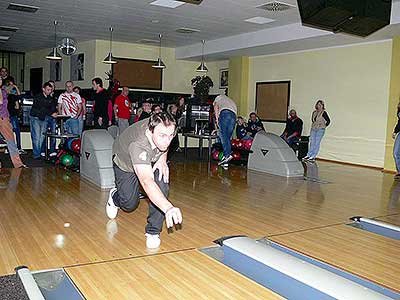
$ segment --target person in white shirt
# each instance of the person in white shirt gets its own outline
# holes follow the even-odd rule
[[[216,120],[216,124],[218,129],[218,135],[221,141],[223,150],[223,158],[218,164],[224,167],[224,168],[228,167],[229,161],[233,159],[231,145],[231,139],[235,126],[236,122],[237,108],[236,103],[230,98],[225,95],[220,95],[216,97],[213,103]]]
[[[74,83],[71,81],[67,81],[65,85],[67,90],[59,96],[58,101],[58,111],[60,115],[70,116],[70,118],[64,123],[66,132],[73,134],[79,134],[79,117],[81,113],[82,109],[82,101],[80,95],[74,92],[73,91],[74,87]]]

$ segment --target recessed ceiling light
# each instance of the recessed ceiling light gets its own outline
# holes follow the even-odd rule
[[[264,24],[274,22],[275,20],[263,17],[252,17],[254,18],[246,19],[245,22],[246,22],[258,24]]]
[[[0,41],[7,41],[11,38],[9,36],[0,36]]]
[[[152,2],[151,1],[150,5],[154,5],[169,8],[176,8],[180,6],[186,4],[183,2],[171,0],[157,0]]]
[[[194,29],[185,27],[181,28],[180,28],[175,31],[179,33],[189,34],[199,32],[201,31],[197,29]]]
[[[16,27],[4,26],[0,26],[0,31],[4,31],[15,32],[20,29]]]
[[[19,11],[23,12],[34,13],[39,9],[39,7],[27,5],[14,3],[10,3],[7,9]]]
[[[155,24],[160,22],[158,21],[160,20],[152,20],[151,23],[155,23]]]

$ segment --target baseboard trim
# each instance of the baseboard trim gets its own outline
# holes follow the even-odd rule
[[[334,163],[344,165],[355,166],[365,168],[382,171],[382,172],[386,171],[381,167],[379,167],[373,166],[360,164],[347,162],[333,160],[321,158],[317,158],[318,161],[320,161]]]

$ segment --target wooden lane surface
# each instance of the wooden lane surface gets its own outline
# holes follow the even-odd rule
[[[87,300],[99,300],[103,299],[112,300],[150,299],[155,300],[160,299],[218,299],[247,300],[251,299],[276,300],[283,298],[210,258],[196,250],[178,252],[119,261],[72,267],[65,269]]]
[[[298,251],[360,276],[366,278],[390,288],[396,291],[400,292],[400,241],[391,239],[346,225],[339,225],[330,227],[295,233],[271,237],[271,240]]]
[[[377,218],[377,220],[378,220],[392,224],[399,226],[400,226],[400,214],[395,214],[397,215],[392,215],[390,216]]]
[[[259,173],[247,172],[245,168],[232,167],[227,171],[212,167],[210,171],[205,163],[180,163],[172,166],[170,199],[183,210],[184,222],[182,230],[169,234],[164,230],[161,236],[162,241],[161,252],[196,248],[211,245],[213,240],[226,235],[243,234],[255,238],[348,222],[348,218],[355,215],[377,217],[400,212],[398,203],[392,200],[393,181],[392,176],[373,170],[323,163],[319,163],[319,169],[309,169],[309,174],[333,182],[326,185],[300,179],[290,179]],[[0,274],[11,274],[17,265],[27,265],[33,270],[45,269],[142,255],[146,255],[144,231],[147,213],[147,204],[143,201],[137,211],[129,214],[120,212],[117,219],[118,231],[114,236],[107,224],[104,206],[107,200],[108,194],[81,180],[78,174],[51,168],[34,168],[26,170],[1,170],[0,199]],[[63,227],[66,222],[71,223],[69,228]]]

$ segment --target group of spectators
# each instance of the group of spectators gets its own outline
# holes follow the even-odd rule
[[[311,123],[309,151],[303,159],[305,161],[313,162],[315,159],[319,151],[321,142],[325,132],[325,128],[331,123],[330,119],[325,109],[325,105],[322,100],[318,100],[315,105],[315,109],[312,114],[311,119],[312,123]],[[281,135],[281,138],[285,140],[289,146],[293,148],[299,141],[301,137],[303,129],[303,121],[298,116],[296,110],[292,109],[289,112],[284,131]],[[252,112],[249,116],[247,124],[244,118],[240,116],[237,118],[236,133],[237,138],[244,140],[253,139],[256,133],[262,130],[265,130],[263,124],[256,113]],[[400,170],[398,176],[400,179]]]

